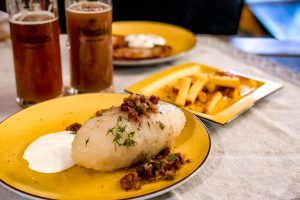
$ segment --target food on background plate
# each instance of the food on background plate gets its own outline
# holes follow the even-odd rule
[[[132,182],[129,180],[132,174],[125,175],[120,182],[122,188],[126,190],[135,189],[139,189],[142,183],[163,180],[172,180],[185,161],[180,153],[171,154],[170,150],[175,139],[180,133],[184,127],[186,121],[184,113],[178,108],[173,105],[159,102],[159,97],[153,96],[148,98],[142,95],[137,95],[133,94],[124,99],[120,107],[114,107],[104,110],[97,111],[95,116],[88,120],[83,125],[75,123],[67,127],[67,131],[44,135],[37,139],[29,145],[25,151],[23,158],[27,160],[29,164],[29,168],[36,171],[46,173],[54,173],[62,171],[71,167],[75,164],[80,166],[104,172],[108,172],[133,166],[138,162],[137,172],[134,173],[139,180],[138,186],[132,186]],[[148,168],[154,163],[161,163],[161,170]],[[35,147],[33,152],[31,146]],[[150,176],[150,172],[155,173]]]
[[[125,36],[117,35],[112,35],[113,47],[113,58],[116,60],[137,60],[157,58],[165,57],[170,56],[172,51],[172,47],[166,44],[165,39],[157,35],[151,34],[130,34]]]
[[[221,111],[232,104],[240,99],[244,96],[250,93],[259,87],[260,82],[226,72],[218,71],[211,73],[198,72],[191,75],[185,76],[178,79],[174,82],[170,84],[164,85],[164,91],[160,97],[164,100],[197,112],[201,112],[206,114],[213,115]]]

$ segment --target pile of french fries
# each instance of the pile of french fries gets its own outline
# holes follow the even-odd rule
[[[171,98],[173,103],[179,106],[184,106],[190,109],[207,114],[214,114],[217,106],[223,108],[234,102],[240,98],[240,88],[241,82],[239,77],[225,72],[210,74],[200,72],[189,76],[183,77],[177,80],[176,84],[170,85],[166,85],[165,88],[168,98]]]

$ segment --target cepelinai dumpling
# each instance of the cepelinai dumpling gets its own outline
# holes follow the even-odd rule
[[[141,95],[132,95],[124,99],[124,103],[119,107],[114,107],[108,110],[102,112],[98,112],[98,116],[94,117],[86,122],[78,131],[72,145],[72,155],[73,159],[77,165],[101,171],[112,171],[129,166],[138,161],[144,155],[154,156],[161,150],[166,147],[170,147],[175,139],[180,133],[184,127],[186,121],[184,113],[178,108],[173,105],[165,103],[158,103],[159,99],[154,96],[147,98]]]

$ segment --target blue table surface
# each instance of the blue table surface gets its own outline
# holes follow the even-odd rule
[[[283,66],[292,70],[297,73],[300,73],[300,57],[288,57],[282,56],[284,57],[276,56],[264,56],[264,57],[273,62],[275,62],[282,65]]]
[[[263,1],[257,2],[247,1],[248,5],[251,11],[272,36],[278,39],[283,40],[295,40],[300,41],[300,1],[298,0],[293,1]]]

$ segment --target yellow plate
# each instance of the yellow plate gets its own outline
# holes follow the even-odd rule
[[[82,168],[76,166],[60,173],[48,174],[39,173],[31,170],[27,167],[27,163],[22,157],[25,148],[33,141],[40,136],[49,133],[63,130],[70,124],[76,122],[82,123],[86,120],[93,116],[96,110],[107,108],[120,105],[126,94],[87,94],[61,98],[49,101],[33,106],[15,114],[4,121],[0,125],[0,178],[3,184],[24,194],[53,199],[124,199],[136,197],[145,198],[153,197],[168,191],[188,180],[189,177],[197,171],[206,159],[209,153],[211,144],[209,135],[207,130],[203,124],[191,114],[185,111],[187,122],[185,128],[175,142],[175,152],[180,152],[193,161],[184,165],[176,179],[172,181],[164,181],[143,185],[141,190],[125,192],[119,185],[119,180],[127,172],[122,170],[111,173],[102,173],[95,171]]]
[[[192,62],[172,67],[157,73],[125,89],[126,92],[135,93],[149,95],[153,94],[162,97],[167,93],[164,91],[164,87],[168,84],[172,83],[180,78],[185,76],[189,76],[201,71],[205,73],[213,73],[221,70],[215,68]],[[183,108],[196,115],[204,119],[218,123],[223,125],[235,118],[240,114],[245,111],[252,106],[255,102],[264,97],[274,92],[283,87],[281,84],[276,83],[269,81],[248,76],[235,72],[229,72],[232,74],[238,75],[239,77],[256,81],[258,83],[259,87],[252,92],[244,96],[240,99],[231,105],[217,113],[212,115],[205,114],[201,112],[197,112],[186,107]],[[170,103],[174,103],[173,101],[169,101]],[[162,99],[168,101],[168,99]]]
[[[171,56],[163,58],[148,59],[142,60],[132,60],[134,61],[126,60],[114,60],[113,62],[115,65],[132,66],[142,65],[157,64],[177,59],[183,56],[190,50],[194,47],[196,43],[196,39],[194,34],[190,31],[184,28],[175,25],[164,23],[159,22],[143,21],[121,21],[119,22],[114,22],[112,26],[112,30],[113,34],[121,35],[134,34],[154,34],[158,35],[162,37],[166,40],[166,44],[170,45],[172,48],[172,52]]]

